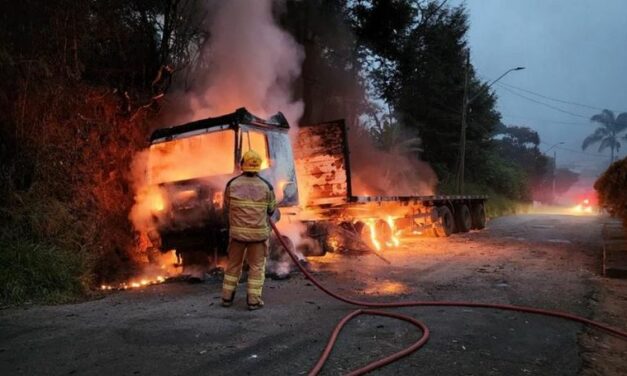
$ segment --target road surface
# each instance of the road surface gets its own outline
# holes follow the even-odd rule
[[[219,305],[220,280],[201,284],[169,283],[137,290],[110,294],[101,299],[70,305],[11,308],[0,311],[0,375],[246,375],[305,374],[317,358],[337,320],[353,309],[326,296],[297,274],[287,281],[268,281],[265,290],[266,307],[261,311],[247,312],[241,288],[236,304],[227,310]],[[422,238],[406,240],[400,249],[384,251],[391,265],[372,255],[328,255],[311,263],[322,282],[345,294],[372,300],[412,299],[457,300],[525,305],[566,311],[599,319],[625,329],[624,313],[627,308],[627,281],[600,278],[600,219],[596,217],[545,215],[523,215],[494,219],[485,231],[454,235],[447,239]],[[627,345],[596,331],[590,331],[577,324],[552,318],[482,309],[450,308],[410,308],[397,310],[423,320],[431,328],[431,340],[418,352],[374,373],[384,375],[530,375],[627,374]],[[349,324],[322,374],[338,376],[419,338],[413,327],[385,318],[361,318]]]

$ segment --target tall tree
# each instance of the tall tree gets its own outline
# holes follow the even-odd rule
[[[464,87],[466,47],[466,33],[468,29],[468,18],[464,6],[451,7],[444,1],[380,1],[358,2],[353,11],[354,29],[366,51],[366,67],[376,95],[392,107],[394,113],[404,127],[417,131],[423,142],[424,150],[423,156],[436,170],[441,180],[445,182],[453,170],[458,159],[459,129],[461,118],[461,109]],[[482,82],[475,77],[474,71],[471,66],[469,88],[470,94],[480,93],[473,103],[468,120],[467,147],[467,161],[482,160],[482,152],[488,147],[491,132],[499,122],[499,116],[494,109],[495,98],[487,91],[482,89]]]
[[[610,110],[604,109],[601,113],[593,115],[590,120],[601,125],[594,132],[594,133],[585,138],[582,144],[583,151],[593,144],[600,143],[598,150],[600,152],[610,147],[611,157],[611,162],[614,162],[614,156],[619,150],[621,145],[619,141],[619,134],[627,129],[627,113],[622,113],[617,116]]]

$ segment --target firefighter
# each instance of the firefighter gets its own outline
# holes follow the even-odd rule
[[[224,209],[228,216],[229,228],[228,262],[224,276],[222,296],[222,305],[227,308],[233,304],[236,288],[241,275],[243,261],[245,256],[249,267],[247,286],[247,303],[250,310],[262,308],[264,304],[261,298],[265,274],[265,265],[268,252],[268,241],[270,233],[269,220],[276,210],[276,203],[272,185],[257,174],[261,168],[262,159],[257,152],[250,150],[243,155],[240,169],[244,172],[227,183],[224,196]]]

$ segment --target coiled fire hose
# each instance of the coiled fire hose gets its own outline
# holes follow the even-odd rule
[[[486,308],[513,311],[555,317],[577,322],[604,331],[621,339],[627,340],[627,332],[616,329],[604,324],[589,319],[565,312],[513,305],[479,303],[460,301],[415,301],[393,302],[366,302],[345,297],[330,290],[316,280],[314,276],[301,265],[297,257],[285,242],[274,222],[270,221],[271,226],[281,244],[300,271],[318,288],[333,298],[352,305],[371,308],[392,308],[426,306],[470,307],[477,308]],[[418,341],[400,351],[379,359],[352,371],[348,375],[361,375],[391,363],[418,350],[428,341],[430,332],[426,325],[410,316],[380,310],[368,309],[357,309],[344,316],[334,329],[318,361],[310,371],[309,376],[317,375],[322,369],[329,356],[342,329],[350,320],[360,315],[370,315],[390,317],[408,322],[421,329],[422,335]]]

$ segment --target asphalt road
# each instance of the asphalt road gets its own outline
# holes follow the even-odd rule
[[[330,299],[297,274],[287,281],[268,281],[265,290],[266,307],[261,311],[247,312],[242,293],[233,308],[225,309],[219,305],[220,282],[216,280],[201,284],[169,283],[133,291],[113,293],[101,299],[71,305],[12,308],[0,311],[0,375],[245,375],[305,374],[315,362],[336,322],[353,308]],[[485,231],[454,235],[448,239],[409,239],[398,249],[384,252],[391,266],[374,256],[327,255],[312,262],[317,274],[324,283],[343,293],[365,299],[380,300],[404,299],[463,300],[524,305],[563,310],[590,317],[599,315],[598,295],[604,289],[600,276],[600,220],[595,217],[525,215],[495,219]],[[409,308],[397,310],[420,319],[431,328],[431,339],[421,351],[373,373],[384,375],[578,375],[586,370],[581,352],[594,355],[594,349],[584,349],[580,343],[584,328],[580,325],[552,318],[482,309],[452,308]],[[409,325],[386,318],[360,318],[349,324],[323,373],[329,375],[342,374],[413,341],[420,335]]]

